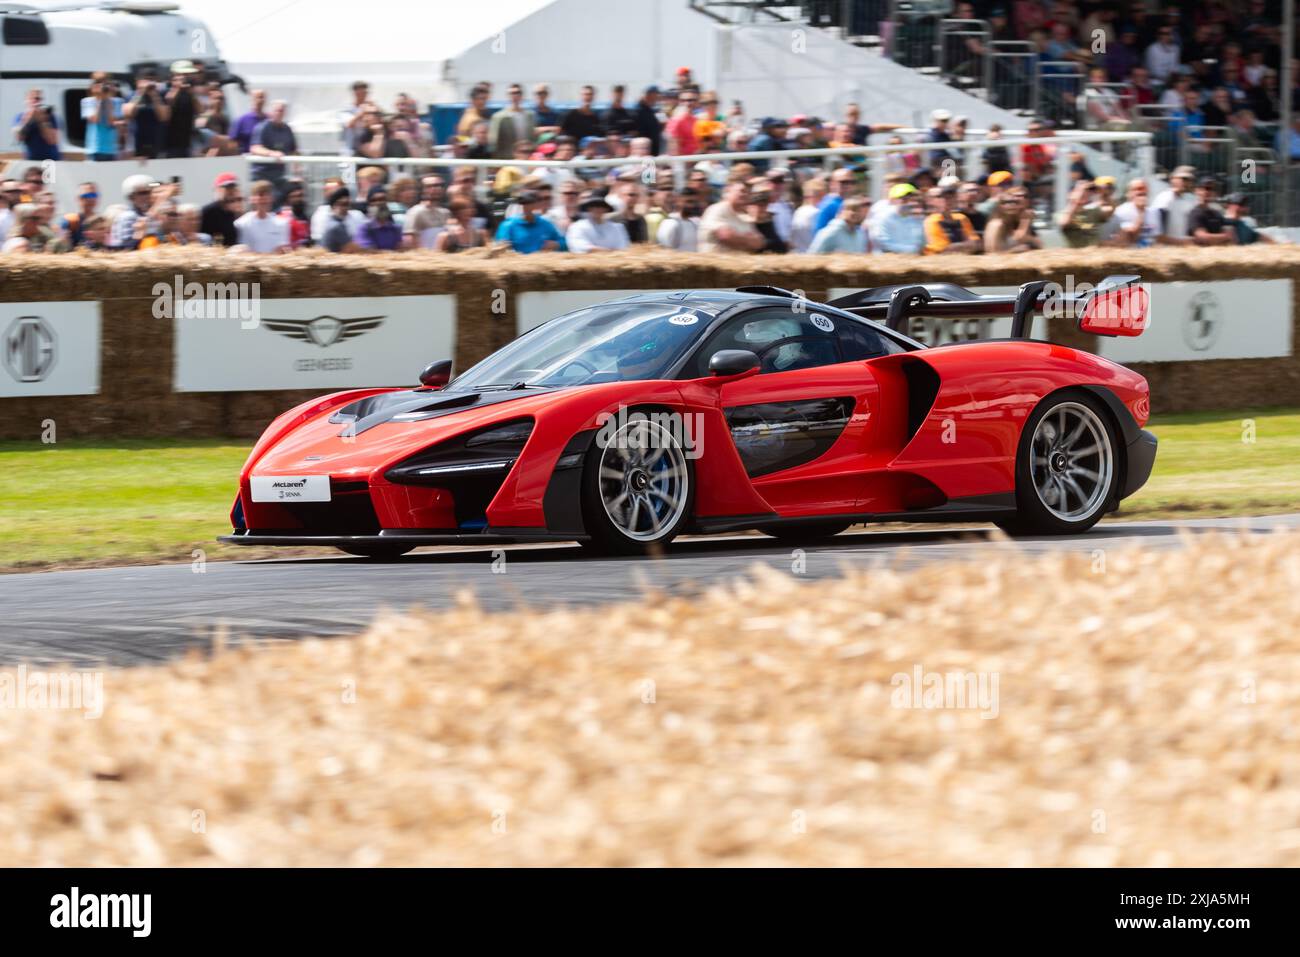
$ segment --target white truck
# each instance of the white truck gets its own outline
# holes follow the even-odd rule
[[[115,77],[123,98],[129,98],[138,74],[151,67],[164,79],[172,62],[190,59],[210,78],[225,83],[237,82],[220,57],[214,37],[202,21],[180,12],[178,4],[159,0],[102,0],[98,2],[35,3],[0,0],[0,118],[4,131],[0,141],[0,155],[20,154],[21,146],[13,141],[13,119],[25,110],[27,92],[34,87],[42,91],[45,103],[53,108],[61,131],[60,145],[66,155],[78,156],[84,144],[84,128],[79,105],[88,92],[89,74],[102,70]]]

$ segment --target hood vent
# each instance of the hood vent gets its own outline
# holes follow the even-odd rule
[[[377,394],[353,402],[332,413],[329,423],[345,426],[339,436],[356,436],[376,426],[393,421],[406,422],[421,421],[469,409],[541,394],[554,390],[533,388],[526,391],[507,391],[450,393],[421,390],[407,390]]]

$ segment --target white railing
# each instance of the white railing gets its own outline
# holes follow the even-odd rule
[[[1015,172],[1020,173],[1018,146],[1036,143],[1058,148],[1052,208],[1063,208],[1069,191],[1069,154],[1074,147],[1126,142],[1136,144],[1138,161],[1132,175],[1148,177],[1155,171],[1151,132],[1063,130],[1048,138],[1029,138],[1023,130],[1006,130],[1001,139],[989,140],[984,130],[968,130],[968,135],[979,138],[939,144],[912,142],[833,148],[596,159],[544,160],[460,159],[452,157],[371,159],[366,157],[334,155],[306,155],[286,157],[283,161],[291,174],[301,176],[309,189],[316,190],[331,170],[353,183],[355,170],[366,165],[417,171],[425,169],[476,168],[482,184],[490,171],[509,165],[529,169],[562,168],[582,170],[641,166],[649,172],[664,167],[674,170],[674,180],[680,187],[689,169],[701,161],[716,161],[724,164],[760,160],[782,168],[797,160],[819,160],[828,169],[847,163],[869,162],[871,169],[870,185],[875,199],[883,196],[887,158],[891,155],[941,150],[963,155],[957,171],[964,179],[974,178],[980,171],[980,151],[992,146],[1008,147]],[[64,159],[46,169],[45,181],[57,196],[59,210],[76,208],[76,185],[86,178],[99,183],[106,204],[121,202],[120,184],[126,176],[142,172],[163,183],[175,177],[182,182],[181,201],[202,204],[211,200],[211,185],[218,172],[233,172],[247,184],[253,166],[269,163],[267,159],[248,155],[213,158],[128,160],[100,163]],[[3,175],[19,179],[32,162],[14,159]],[[905,139],[925,135],[922,129],[901,129],[896,132]]]
[[[341,172],[365,166],[412,168],[437,168],[470,167],[480,170],[480,182],[488,170],[510,166],[526,170],[555,168],[581,170],[640,166],[648,170],[663,167],[672,168],[677,186],[684,184],[688,168],[702,161],[729,163],[764,161],[775,167],[787,167],[792,160],[821,159],[829,168],[846,160],[868,159],[872,165],[871,186],[875,200],[883,197],[887,156],[891,154],[944,151],[964,153],[963,179],[974,175],[979,152],[991,147],[1011,148],[1035,144],[1055,148],[1053,209],[1064,208],[1070,189],[1070,153],[1073,146],[1131,142],[1139,147],[1136,176],[1149,177],[1154,173],[1154,157],[1150,148],[1152,137],[1148,132],[1069,130],[1046,138],[1012,134],[996,139],[983,138],[939,143],[918,142],[827,148],[591,159],[553,160],[474,159],[445,157],[423,158],[373,158],[350,156],[289,156],[282,161],[287,165],[334,166]],[[1011,156],[1016,173],[1020,173],[1019,152],[1012,149]],[[255,157],[247,157],[252,162],[267,162]],[[898,131],[900,135],[925,131]]]

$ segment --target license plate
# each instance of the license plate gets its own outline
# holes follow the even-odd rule
[[[330,481],[328,475],[315,475],[313,476],[251,476],[251,494],[253,502],[330,502]]]

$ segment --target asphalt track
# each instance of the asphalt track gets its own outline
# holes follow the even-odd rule
[[[219,628],[231,639],[264,642],[357,633],[382,609],[437,608],[453,603],[461,589],[471,589],[485,608],[502,609],[568,604],[593,605],[631,599],[652,587],[674,594],[689,593],[745,575],[758,563],[793,574],[792,548],[755,535],[682,540],[661,559],[590,558],[574,546],[515,546],[502,549],[426,549],[387,564],[323,552],[320,558],[209,562],[201,575],[189,563],[0,575],[0,663],[126,666],[159,662],[195,647],[208,648]],[[1057,550],[1091,551],[1140,543],[1155,548],[1179,548],[1187,533],[1234,529],[1263,534],[1277,528],[1300,528],[1300,514],[1250,518],[1101,524],[1086,536],[992,541],[991,526],[891,531],[888,526],[855,529],[822,543],[803,547],[801,575],[813,579],[836,576],[846,567],[913,567],[932,562],[977,557],[991,547],[1036,554]]]

